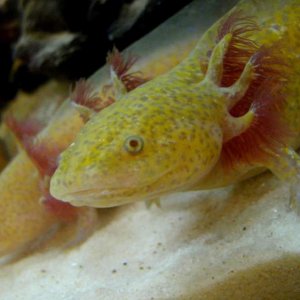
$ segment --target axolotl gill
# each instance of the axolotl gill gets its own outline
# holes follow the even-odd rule
[[[153,201],[165,194],[181,191],[205,189],[226,186],[268,169],[291,186],[291,204],[296,207],[300,202],[300,158],[294,150],[300,145],[300,96],[299,91],[300,75],[300,29],[299,25],[300,9],[295,0],[288,4],[258,26],[255,19],[238,10],[229,13],[212,29],[207,32],[187,58],[170,71],[139,86],[126,94],[119,83],[120,96],[116,102],[99,112],[94,114],[81,130],[72,144],[61,155],[59,166],[51,180],[50,191],[53,196],[76,206],[111,207],[139,200]],[[209,51],[202,44],[213,39]],[[115,78],[117,85],[119,79]]]

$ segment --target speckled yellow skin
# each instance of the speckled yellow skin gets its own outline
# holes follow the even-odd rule
[[[192,65],[186,67],[187,76],[191,79],[189,84],[176,75],[177,70],[157,78],[124,96],[115,104],[96,114],[80,132],[75,141],[62,155],[60,166],[52,179],[51,194],[57,195],[55,186],[68,189],[75,187],[76,201],[71,194],[73,205],[85,205],[97,202],[100,194],[101,205],[110,206],[112,197],[114,200],[113,205],[138,200],[137,196],[149,199],[170,190],[176,190],[185,189],[193,185],[210,172],[218,160],[222,144],[222,132],[220,124],[222,123],[225,109],[223,97],[218,90],[214,91],[214,86],[211,82],[203,80],[203,73],[194,74]],[[127,138],[135,136],[142,137],[144,146],[143,150],[136,154],[129,153],[124,145]],[[65,164],[66,160],[76,156],[76,164]],[[60,199],[66,200],[64,196],[59,192]]]
[[[213,49],[218,23],[203,36],[194,51],[178,66],[166,74],[156,78],[124,96],[117,102],[94,116],[79,133],[74,142],[62,155],[59,167],[51,181],[51,193],[58,198],[76,205],[87,205],[97,207],[113,206],[138,200],[153,199],[167,193],[186,190],[198,187],[204,188],[224,185],[241,179],[258,166],[241,165],[224,175],[218,163],[223,140],[228,134],[228,123],[226,118],[228,110],[229,100],[218,86],[218,54],[212,56],[210,65],[215,66],[211,74],[202,74],[198,60],[206,56],[207,51]],[[265,4],[253,5],[252,0],[238,4],[249,14],[254,10],[257,23],[262,26],[262,30],[249,37],[261,45],[270,45],[282,38],[288,46],[282,54],[288,57],[293,67],[293,75],[286,87],[287,103],[282,112],[283,117],[294,132],[300,132],[299,65],[300,41],[300,33],[298,21],[300,17],[299,1],[269,1]],[[143,141],[143,148],[139,153],[131,154],[124,145],[128,138],[137,136]],[[286,141],[292,145],[297,145],[299,135],[291,141]],[[226,42],[217,51],[225,50]]]

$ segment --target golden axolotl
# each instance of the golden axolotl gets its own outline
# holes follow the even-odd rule
[[[61,156],[59,166],[51,180],[50,191],[53,196],[76,206],[109,207],[140,200],[154,201],[161,196],[172,192],[219,187],[234,183],[268,169],[291,185],[291,197],[293,206],[300,201],[300,163],[298,154],[293,150],[300,145],[300,42],[300,10],[299,1],[275,1],[271,6],[269,1],[268,10],[259,12],[256,18],[245,15],[248,10],[247,2],[239,6],[245,9],[231,11],[205,34],[188,57],[172,70],[141,85],[126,94],[118,78],[114,78],[121,95],[118,101],[92,116],[77,136],[74,142]]]

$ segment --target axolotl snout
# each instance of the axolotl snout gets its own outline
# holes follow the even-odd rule
[[[271,42],[268,47],[258,47],[252,39],[254,30],[258,30],[253,20],[239,16],[239,13],[232,13],[220,26],[216,43],[203,62],[198,59],[203,56],[200,41],[192,53],[180,64],[171,71],[144,84],[124,95],[116,102],[93,116],[78,134],[74,142],[61,156],[59,166],[51,180],[50,191],[53,196],[76,206],[110,207],[139,200],[153,201],[166,193],[209,187],[222,186],[246,177],[248,173],[261,167],[268,168],[281,178],[290,182],[292,187],[292,194],[297,198],[300,169],[298,156],[290,147],[295,145],[299,139],[288,134],[290,129],[300,128],[300,121],[287,122],[290,112],[287,96],[295,83],[285,84],[290,78],[286,74],[287,63],[283,59],[285,50],[277,51],[284,43],[278,43],[275,48]],[[261,35],[257,43],[264,43],[266,35]],[[294,98],[294,104],[299,108],[298,100]],[[299,68],[299,63],[294,63],[295,69]],[[277,41],[282,38],[278,34]]]

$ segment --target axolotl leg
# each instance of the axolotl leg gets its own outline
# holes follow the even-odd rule
[[[290,205],[300,213],[300,157],[293,149],[287,147],[290,133],[288,128],[281,117],[282,108],[286,100],[286,94],[282,91],[283,83],[289,79],[282,75],[288,65],[280,55],[280,43],[278,47],[264,48],[254,47],[249,54],[248,60],[243,67],[239,76],[230,86],[222,87],[222,81],[225,72],[229,73],[235,69],[226,60],[226,52],[235,57],[232,48],[232,33],[227,33],[219,42],[213,50],[208,65],[206,75],[201,85],[205,85],[206,90],[218,91],[222,94],[227,108],[222,126],[223,132],[223,140],[222,159],[224,170],[230,171],[240,163],[264,167],[272,171],[277,177],[290,185]]]

